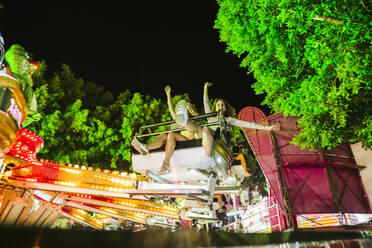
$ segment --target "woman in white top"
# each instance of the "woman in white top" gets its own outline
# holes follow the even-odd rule
[[[189,132],[186,130],[180,133],[174,132],[170,132],[167,134],[161,134],[149,143],[147,144],[140,143],[135,137],[132,141],[132,146],[139,152],[143,155],[147,155],[150,150],[158,149],[159,148],[166,144],[165,149],[165,155],[159,172],[165,172],[169,167],[169,163],[172,156],[175,150],[176,142],[189,140],[194,138],[194,134]],[[171,89],[168,84],[164,89],[167,96],[167,101],[170,112],[173,119],[175,119],[176,115],[173,104],[172,105]],[[194,108],[191,103],[187,102],[186,105],[187,109],[190,113],[190,114],[194,116],[198,114]]]

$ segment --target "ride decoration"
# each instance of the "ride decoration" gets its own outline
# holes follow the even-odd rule
[[[35,175],[39,175],[39,177],[33,176],[34,177],[23,176],[23,173],[28,171],[30,167],[20,166],[13,169],[11,173],[16,176],[9,176],[6,178],[8,185],[12,185],[18,187],[24,187],[37,190],[51,190],[57,193],[56,200],[62,208],[60,213],[64,216],[80,223],[84,225],[87,224],[92,227],[98,229],[102,229],[104,225],[96,226],[97,221],[87,215],[82,216],[78,210],[85,210],[91,213],[98,213],[118,219],[128,220],[135,223],[145,224],[147,220],[157,216],[161,216],[178,220],[179,216],[178,210],[175,206],[154,202],[148,200],[132,199],[124,194],[120,197],[106,197],[111,192],[120,192],[122,188],[114,187],[115,183],[110,184],[112,185],[101,186],[97,184],[92,185],[84,182],[75,183],[67,180],[60,180],[40,179],[45,176],[45,169],[50,169],[50,167],[40,166],[41,170],[37,171],[33,171]],[[79,170],[75,169],[68,169],[73,176],[79,179],[74,182],[80,181]],[[91,194],[71,193],[68,192],[86,192]],[[100,188],[98,193],[95,188]],[[66,202],[62,207],[61,202]],[[23,182],[27,184],[22,185]]]
[[[27,103],[28,113],[28,117],[23,125],[25,127],[32,123],[33,121],[37,121],[42,117],[37,111],[37,102],[35,94],[32,88],[33,85],[32,74],[37,71],[39,67],[38,63],[28,61],[29,57],[27,53],[23,47],[18,44],[14,44],[9,48],[5,54],[5,59],[9,66],[10,72],[17,81],[21,83],[23,92]]]
[[[168,217],[174,219],[179,219],[179,211],[174,205],[156,202],[151,201],[142,199],[140,200],[138,199],[124,198],[103,196],[71,193],[67,193],[60,196],[66,199],[70,199],[76,202],[84,202],[85,205],[89,205],[94,206],[97,208],[106,209],[108,208],[113,209],[118,212],[120,211],[140,213],[144,215],[144,217],[148,217],[148,215],[154,215]]]
[[[41,137],[35,133],[25,128],[19,127],[17,134],[17,138],[14,144],[6,155],[6,159],[10,156],[9,160],[15,158],[23,164],[27,161],[29,162],[33,161],[37,161],[36,159],[36,155],[42,148],[44,143]],[[17,160],[11,160],[17,164],[15,165],[20,165],[20,162],[15,162]],[[5,163],[9,163],[8,159]]]
[[[108,170],[95,169],[91,167],[75,165],[51,161],[42,159],[38,160],[35,155],[43,148],[43,141],[40,136],[30,130],[21,127],[18,131],[17,140],[5,157],[11,157],[3,162],[8,165],[11,162],[18,161],[17,166],[11,169],[11,171],[8,176],[8,179],[13,180],[21,180],[39,182],[45,182],[69,186],[77,186],[95,189],[112,191],[117,192],[124,192],[125,189],[133,189],[135,186],[136,180],[147,180],[143,177],[138,177],[134,174],[129,174],[125,172],[119,174],[119,172],[112,172]]]
[[[32,90],[32,73],[38,69],[38,64],[34,62],[29,63],[27,54],[21,45],[14,45],[4,54],[5,49],[2,36],[0,34],[1,59],[0,70],[0,155],[1,160],[6,152],[8,152],[10,147],[15,141],[18,130],[21,125],[25,126],[36,120],[40,119],[40,115],[36,109],[36,98]],[[7,68],[3,62],[4,57],[9,66]]]
[[[32,71],[31,66],[28,60],[29,58],[26,52],[22,46],[18,44],[14,44],[9,48],[5,54],[5,59],[8,64],[13,75],[16,80],[22,84],[23,90],[27,103],[29,110],[33,110],[33,106],[31,106],[32,99],[34,95],[32,88],[33,84],[32,75]]]
[[[137,184],[141,181],[147,181],[148,179],[142,176],[124,172],[96,169],[91,167],[75,165],[51,161],[42,159],[38,160],[35,155],[43,148],[43,140],[35,133],[25,128],[20,128],[18,132],[17,139],[15,143],[5,157],[4,164],[13,163],[17,165],[7,172],[5,177],[8,185],[19,186],[41,190],[47,189],[57,192],[67,192],[64,194],[60,194],[58,198],[69,200],[73,199],[73,204],[69,203],[68,206],[79,209],[83,208],[91,211],[122,218],[140,223],[146,223],[146,219],[153,216],[163,216],[168,218],[179,219],[178,210],[175,206],[141,199],[132,199],[126,194],[128,190],[134,190]],[[76,210],[66,209],[64,206],[62,215],[66,216],[71,215],[73,220],[79,219],[85,223],[90,223],[92,227],[97,228],[96,222],[89,218],[76,215]]]
[[[9,151],[10,147],[15,141],[18,128],[25,120],[27,116],[27,105],[23,93],[22,87],[19,82],[3,71],[0,72],[0,160],[3,158],[4,154]],[[2,48],[2,43],[0,45]]]

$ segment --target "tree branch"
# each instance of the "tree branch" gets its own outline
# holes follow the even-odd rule
[[[368,9],[364,3],[363,0],[360,0],[363,7],[369,12],[370,12],[372,11]]]
[[[316,17],[311,19],[325,22],[328,22],[336,24],[344,24],[344,20],[339,19],[331,17],[327,17],[317,16]]]

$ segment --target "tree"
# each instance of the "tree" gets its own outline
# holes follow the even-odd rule
[[[32,123],[28,128],[39,134],[44,139],[44,147],[39,156],[46,159],[63,162],[85,165],[102,168],[111,168],[130,169],[131,159],[131,141],[135,133],[141,126],[170,120],[171,117],[165,102],[137,92],[133,94],[127,90],[114,99],[113,94],[109,92],[105,92],[103,87],[99,86],[92,82],[87,82],[75,76],[67,65],[62,65],[61,71],[57,73],[50,79],[45,79],[46,65],[43,61],[39,70],[32,76],[36,88],[35,92],[38,102],[38,110],[42,117],[40,121]],[[187,95],[178,95],[173,98],[174,103],[181,98],[189,99]]]
[[[327,0],[315,1],[297,1],[281,0],[263,1],[241,0],[217,0],[219,7],[215,27],[220,33],[220,40],[227,43],[227,52],[232,52],[242,58],[241,66],[248,68],[249,72],[253,72],[257,82],[252,85],[257,94],[266,94],[264,102],[276,112],[299,117],[298,124],[303,131],[292,140],[295,144],[314,149],[321,147],[329,149],[341,143],[362,141],[365,147],[372,147],[372,107],[371,48],[371,2],[366,3],[362,0],[338,1]]]
[[[69,163],[84,164],[88,163],[92,153],[89,146],[96,144],[100,140],[89,137],[92,133],[96,134],[103,129],[96,130],[95,122],[94,118],[89,115],[90,110],[83,107],[83,100],[86,94],[83,80],[76,78],[67,65],[62,65],[61,72],[55,74],[51,79],[47,80],[45,78],[46,67],[45,62],[42,62],[38,71],[34,74],[33,78],[36,88],[35,92],[38,102],[38,110],[42,117],[40,121],[32,123],[29,128],[39,134],[44,139],[44,147],[40,154],[44,158],[56,161]]]

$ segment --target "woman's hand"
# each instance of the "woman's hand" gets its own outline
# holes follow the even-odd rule
[[[209,82],[205,82],[204,87],[205,89],[213,85],[212,84],[212,83]]]
[[[276,132],[280,130],[280,124],[278,123],[274,123],[271,127],[270,131]]]
[[[164,88],[166,94],[169,95],[171,92],[171,87],[168,85],[167,84]]]

